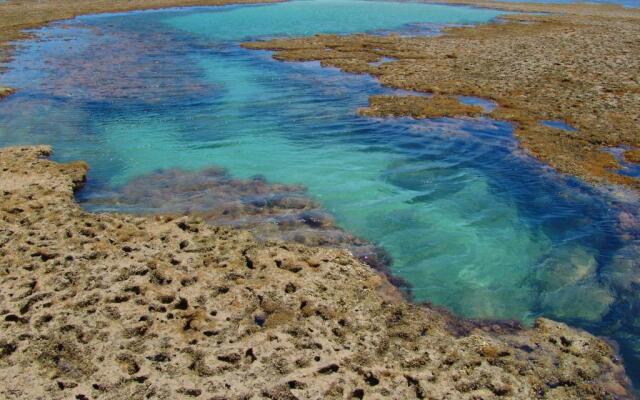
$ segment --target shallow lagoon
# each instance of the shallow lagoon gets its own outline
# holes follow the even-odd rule
[[[446,306],[463,316],[485,318],[512,318],[529,322],[542,315],[564,320],[621,340],[631,376],[638,373],[639,300],[632,295],[640,235],[636,200],[624,201],[557,174],[518,151],[511,125],[486,119],[370,119],[356,116],[356,108],[367,104],[368,95],[387,91],[372,79],[322,68],[316,63],[281,63],[271,60],[269,53],[240,49],[238,41],[283,35],[396,31],[405,34],[428,33],[445,24],[482,23],[501,15],[498,11],[408,3],[325,0],[253,6],[190,9],[83,17],[38,31],[40,40],[23,44],[2,83],[20,88],[19,93],[0,103],[0,145],[20,143],[48,143],[54,145],[57,160],[85,159],[92,167],[88,184],[79,199],[91,210],[158,211],[143,204],[107,205],[100,200],[111,197],[132,179],[165,168],[199,169],[212,166],[225,167],[233,177],[246,179],[259,174],[270,182],[305,185],[309,194],[334,216],[341,227],[384,248],[393,258],[392,270],[411,284],[413,299]]]

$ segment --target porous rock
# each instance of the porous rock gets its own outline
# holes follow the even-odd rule
[[[496,398],[607,399],[630,397],[624,371],[611,347],[599,338],[542,318],[530,329],[460,321],[441,311],[405,302],[385,278],[343,250],[311,247],[283,242],[258,243],[248,232],[212,227],[193,217],[140,217],[83,211],[74,201],[74,191],[80,187],[88,171],[85,163],[60,164],[47,159],[52,149],[44,146],[0,149],[0,356],[0,397],[8,399],[178,399],[183,398],[230,399],[361,398],[490,399]]]

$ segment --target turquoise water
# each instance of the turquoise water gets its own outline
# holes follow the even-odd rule
[[[225,167],[232,177],[244,179],[259,175],[270,182],[305,185],[308,194],[332,214],[343,229],[383,247],[393,259],[391,270],[411,284],[413,299],[446,306],[467,317],[519,319],[528,323],[540,315],[560,319],[619,340],[631,372],[637,374],[640,357],[640,297],[636,294],[640,281],[640,226],[637,199],[614,196],[558,174],[519,152],[510,124],[486,119],[379,119],[358,117],[355,109],[367,104],[368,95],[389,92],[370,78],[322,68],[316,63],[278,63],[267,52],[243,50],[238,44],[242,40],[285,35],[394,31],[405,34],[434,32],[444,24],[484,23],[500,15],[497,11],[435,5],[347,0],[296,1],[272,5],[204,8],[83,17],[37,31],[39,40],[23,44],[1,83],[19,88],[19,93],[0,103],[0,144],[47,143],[54,145],[56,160],[85,159],[92,167],[86,189],[78,197],[91,210],[113,210],[98,201],[113,195],[134,178],[169,168],[196,170],[212,166]],[[463,101],[492,108],[492,103],[463,97]]]
[[[318,33],[340,33],[344,34],[396,28],[412,23],[460,24],[485,22],[500,14],[494,11],[462,7],[452,12],[452,7],[441,5],[426,5],[409,2],[403,3],[379,1],[374,2],[347,0],[324,0],[318,1],[304,0],[264,6],[238,8],[231,12],[208,12],[168,18],[165,22],[178,29],[182,29],[199,36],[224,41],[228,40],[235,41],[263,37],[288,35],[293,36],[312,35]]]

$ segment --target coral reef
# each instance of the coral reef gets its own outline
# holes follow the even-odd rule
[[[623,184],[639,189],[640,179],[618,173],[621,165],[606,149],[623,146],[636,148],[640,146],[638,131],[640,124],[640,10],[617,6],[585,5],[508,4],[486,1],[461,0],[452,2],[511,10],[545,12],[540,14],[524,14],[506,15],[497,23],[468,27],[453,27],[445,29],[441,37],[414,37],[363,35],[340,36],[334,35],[320,35],[304,38],[288,38],[243,44],[246,48],[274,50],[277,60],[304,61],[319,60],[322,65],[337,67],[347,72],[372,74],[388,87],[429,93],[444,98],[461,95],[485,98],[496,102],[499,106],[487,115],[493,118],[514,122],[521,145],[533,155],[562,172],[572,174],[591,182]],[[416,114],[416,99],[397,97],[384,97],[384,108],[379,97],[372,99],[374,115],[383,114],[434,117],[470,114],[456,102],[443,102],[429,112]],[[568,131],[539,124],[543,119],[565,121],[577,130]],[[382,111],[375,113],[376,104]],[[420,103],[429,104],[424,98]]]
[[[407,303],[385,278],[343,250],[311,247],[283,242],[258,243],[248,232],[212,227],[196,217],[138,216],[84,212],[74,201],[74,192],[86,178],[86,163],[59,164],[46,159],[51,148],[42,146],[0,149],[0,302],[0,358],[1,396],[8,399],[227,398],[392,398],[467,399],[490,398],[609,399],[630,397],[624,371],[612,348],[599,338],[541,318],[531,330],[502,324],[483,324],[457,320],[443,311]]]

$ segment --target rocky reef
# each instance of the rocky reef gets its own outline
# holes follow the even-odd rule
[[[316,247],[342,248],[348,250],[360,260],[383,274],[397,287],[402,288],[408,297],[409,293],[409,284],[399,277],[392,275],[390,269],[391,257],[383,248],[340,229],[333,216],[308,195],[305,186],[269,183],[260,175],[245,180],[233,178],[223,168],[211,167],[203,170],[189,171],[178,169],[163,170],[136,177],[123,186],[109,190],[85,202],[84,206],[94,210],[123,210],[137,214],[187,214],[198,217],[210,225],[244,229],[249,230],[258,241],[281,240]]]
[[[629,150],[624,153],[624,157],[627,162],[633,163],[640,164],[640,149],[636,149],[632,150]]]
[[[429,96],[431,97],[420,96],[376,95],[370,97],[368,107],[358,110],[360,115],[372,117],[394,117],[407,116],[415,118],[456,117],[465,116],[472,117],[476,117],[483,114],[483,108],[479,106],[462,104],[457,98],[446,96]]]
[[[612,347],[602,340],[562,324],[540,318],[533,328],[459,320],[440,310],[408,303],[384,277],[343,250],[276,241],[259,242],[248,232],[210,226],[195,216],[136,216],[86,212],[75,203],[74,194],[86,178],[86,163],[60,164],[47,159],[52,150],[42,146],[0,149],[0,321],[0,357],[1,397],[9,399],[45,399],[197,398],[216,399],[375,398],[470,399],[490,398],[607,399],[631,397],[623,368]]]
[[[79,24],[73,30],[74,39],[68,39],[70,46],[77,46],[78,57],[71,59],[62,55],[51,57],[37,66],[38,70],[48,78],[42,82],[41,89],[49,96],[72,99],[76,101],[111,102],[123,101],[136,102],[142,106],[157,104],[168,98],[184,102],[205,97],[214,91],[213,87],[198,79],[200,69],[192,63],[176,62],[175,58],[161,56],[167,54],[184,52],[187,45],[195,46],[199,43],[189,43],[183,38],[176,38],[152,26],[145,32],[124,31],[113,26],[99,27]],[[150,76],[155,76],[154,85],[147,84]],[[87,32],[91,32],[90,39],[86,39]],[[61,29],[56,26],[51,29]]]

